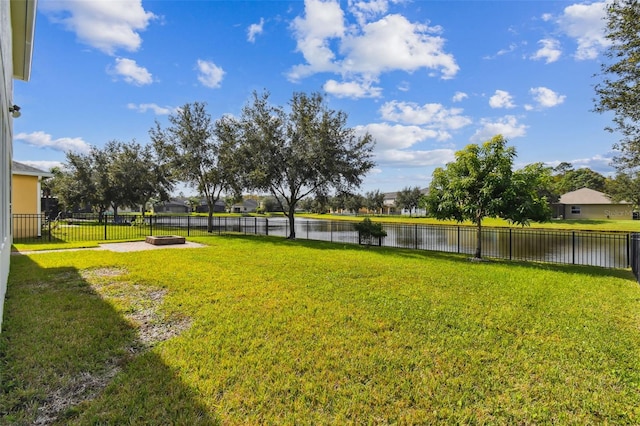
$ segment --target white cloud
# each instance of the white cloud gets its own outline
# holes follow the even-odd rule
[[[247,40],[252,43],[256,42],[255,41],[256,36],[261,34],[263,33],[264,19],[265,18],[261,18],[259,23],[250,25],[247,31]]]
[[[558,18],[557,22],[563,32],[570,37],[575,39],[578,45],[574,57],[579,60],[596,59],[600,51],[609,46],[609,42],[605,37],[605,31],[606,1],[587,4],[574,4],[565,8],[562,15]]]
[[[349,10],[356,18],[359,24],[363,26],[367,22],[387,12],[389,2],[386,0],[379,0],[359,1],[349,0],[348,2]]]
[[[470,97],[466,93],[458,91],[458,92],[455,93],[452,99],[453,102],[459,102]]]
[[[378,75],[383,72],[398,70],[413,72],[421,68],[440,70],[443,79],[453,78],[459,69],[452,54],[443,52],[444,39],[433,34],[442,30],[437,27],[430,27],[424,24],[411,23],[403,16],[395,14],[386,16],[378,21],[370,23],[363,27],[361,34],[347,36],[342,42],[341,50],[347,54],[342,63],[342,69],[348,72],[372,75]]]
[[[496,90],[494,95],[490,97],[489,101],[489,105],[493,108],[513,108],[516,106],[513,102],[513,97],[506,91],[500,90]]]
[[[500,134],[509,139],[517,137],[521,137],[525,135],[528,126],[518,123],[517,118],[511,115],[507,115],[496,121],[492,121],[488,119],[481,120],[481,128],[476,131],[470,139],[473,142],[483,142],[490,139],[494,136]]]
[[[370,82],[357,82],[353,81],[349,82],[338,82],[330,78],[324,85],[322,89],[326,92],[340,98],[376,98],[381,96],[382,88],[378,87],[372,87]]]
[[[536,60],[545,59],[545,63],[549,64],[558,60],[562,53],[560,49],[560,45],[559,41],[555,39],[547,38],[548,39],[543,39],[537,42],[543,46],[534,54],[530,58]]]
[[[297,42],[297,49],[305,58],[308,64],[295,66],[289,74],[290,79],[297,80],[317,72],[330,71],[337,71],[338,67],[332,63],[335,56],[329,45],[330,39],[343,37],[345,32],[344,21],[344,14],[337,1],[305,0],[305,18],[297,17],[293,20],[292,26]]]
[[[407,151],[393,149],[379,152],[376,156],[376,163],[386,165],[400,165],[406,167],[441,166],[455,160],[455,152],[450,149],[446,149]]]
[[[364,126],[357,126],[353,129],[360,135],[368,133],[373,137],[376,142],[376,150],[401,149],[409,148],[419,142],[429,139],[435,139],[439,137],[439,133],[435,130],[431,129],[426,129],[419,126],[391,125],[387,123],[372,123]]]
[[[14,136],[15,140],[21,141],[31,146],[38,148],[47,148],[63,152],[70,152],[81,153],[85,154],[90,152],[91,146],[80,138],[63,138],[53,139],[51,135],[47,134],[42,131],[36,131],[38,132],[26,133],[20,133]]]
[[[545,87],[538,87],[530,89],[530,93],[531,93],[535,101],[540,108],[549,108],[554,107],[563,103],[566,98],[566,95],[560,95],[552,90]]]
[[[36,160],[35,161],[31,160],[17,160],[19,162],[44,171],[49,171],[55,167],[62,169],[64,167],[64,163],[60,161]]]
[[[387,15],[375,21],[369,22],[372,18],[387,12],[387,1],[358,2],[354,1],[349,2],[349,11],[354,14],[358,23],[348,27],[345,26],[345,14],[338,1],[305,0],[305,15],[294,18],[292,29],[297,42],[297,51],[302,54],[306,62],[293,67],[288,74],[290,80],[296,81],[316,73],[327,72],[339,74],[348,80],[376,81],[381,73],[399,70],[409,72],[413,72],[423,68],[440,72],[442,79],[453,78],[459,69],[453,56],[443,50],[445,40],[437,35],[441,28],[424,24],[410,22],[403,16],[396,14]]]
[[[589,158],[578,159],[570,161],[574,166],[579,168],[583,167],[587,167],[595,171],[599,171],[601,173],[610,173],[614,170],[611,164],[613,158],[609,156],[597,155]]]
[[[380,109],[381,116],[386,120],[407,124],[427,126],[440,131],[440,138],[448,139],[450,135],[444,131],[458,129],[473,123],[470,118],[462,115],[464,109],[458,108],[447,109],[443,105],[435,103],[428,103],[421,106],[415,103],[409,102],[390,101],[382,105]]]
[[[111,74],[122,77],[125,82],[139,86],[151,84],[153,82],[153,78],[146,68],[139,66],[134,60],[125,58],[116,58],[114,67],[110,71]]]
[[[150,21],[157,17],[152,13],[144,10],[141,0],[117,0],[101,1],[67,0],[61,1],[53,0],[38,2],[39,10],[44,11],[52,22],[59,23],[65,26],[67,30],[74,32],[80,42],[100,50],[107,54],[112,55],[119,49],[124,49],[128,51],[138,51],[142,41],[139,33],[147,28]]]
[[[198,59],[197,64],[197,68],[199,72],[198,79],[205,87],[212,88],[216,88],[220,87],[223,77],[225,73],[223,69],[212,62]]]
[[[144,113],[150,110],[157,115],[167,115],[176,112],[178,108],[166,107],[162,107],[154,103],[136,104],[131,103],[127,104],[127,109],[135,110],[141,113]]]

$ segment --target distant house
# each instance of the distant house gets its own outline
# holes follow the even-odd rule
[[[154,213],[172,213],[176,214],[183,213],[181,214],[189,213],[190,209],[184,200],[173,199],[168,201],[162,202],[154,205]]]
[[[258,207],[258,202],[253,199],[246,199],[239,203],[234,204],[231,209],[231,212],[236,213],[251,213],[255,212]]]
[[[202,198],[198,206],[196,206],[196,210],[194,210],[198,213],[209,213],[209,209],[206,198]],[[219,200],[215,202],[213,212],[216,213],[224,213],[226,210],[226,206],[224,201],[223,200]]]
[[[601,192],[587,188],[583,188],[578,190],[566,193],[560,197],[559,202],[553,205],[554,213],[554,217],[568,219],[633,219],[633,211],[632,204],[624,201],[615,203],[605,194]]]
[[[41,236],[42,220],[42,216],[34,216],[42,214],[41,199],[41,182],[43,178],[49,177],[53,177],[52,173],[43,171],[25,164],[14,161],[12,161],[12,213],[19,215],[34,215],[30,217],[24,217],[20,219],[14,219],[13,224],[13,232],[14,238],[23,238]]]
[[[417,208],[410,212],[406,209],[399,210],[396,205],[396,201],[398,192],[391,192],[387,193],[384,193],[383,206],[383,214],[387,214],[408,215],[412,214],[420,216],[425,216],[427,212],[422,208]],[[428,188],[423,188],[419,191],[425,196],[428,192]]]

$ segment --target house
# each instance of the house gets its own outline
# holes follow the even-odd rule
[[[31,69],[36,10],[36,0],[12,0],[8,1],[0,1],[0,132],[0,329],[10,263],[10,253],[12,241],[11,216],[11,171],[13,127],[13,120],[19,116],[19,107],[14,106],[15,102],[13,95],[13,78],[25,81],[29,80]]]
[[[559,202],[553,205],[554,217],[568,219],[633,219],[633,211],[632,204],[624,201],[615,203],[604,193],[587,188],[583,188],[578,190],[566,193],[560,197]]]
[[[154,205],[153,209],[154,213],[180,213],[184,214],[189,213],[190,209],[188,205],[187,205],[185,201],[176,199],[173,199],[168,201],[162,202]]]
[[[251,213],[255,212],[258,207],[258,202],[254,199],[246,199],[239,203],[234,204],[231,209],[231,213]]]
[[[41,236],[42,221],[41,194],[41,182],[43,178],[53,177],[52,173],[44,171],[16,161],[12,161],[12,191],[11,195],[12,203],[12,214],[17,215],[31,215],[19,218],[14,218],[13,225],[13,236],[23,238]]]
[[[399,210],[396,205],[396,201],[398,192],[391,192],[387,193],[384,193],[383,206],[383,214],[396,215],[409,215],[413,214],[417,216],[426,216],[427,212],[424,208],[416,208],[411,211],[404,209]],[[420,192],[422,195],[426,195],[430,189],[421,187]]]

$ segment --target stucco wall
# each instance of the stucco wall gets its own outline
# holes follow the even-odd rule
[[[10,1],[0,1],[0,126],[0,330],[8,278],[11,243],[11,228],[10,193],[12,146],[12,124],[8,109],[13,100],[13,87],[12,42],[10,8]]]
[[[35,214],[39,213],[37,204],[38,194],[37,190],[38,186],[38,176],[18,175],[14,174],[12,184],[12,209],[14,214]]]
[[[39,179],[37,176],[19,175],[14,174],[12,184],[12,214],[24,214],[33,215],[40,214],[39,197]],[[28,238],[40,236],[41,232],[41,221],[40,217],[32,216],[31,217],[13,218],[13,238]]]
[[[564,211],[565,211],[564,219],[620,219],[631,220],[633,217],[633,209],[631,205],[625,204],[597,205],[580,205],[576,204],[572,206],[580,207],[580,214],[571,214],[572,205],[565,205]]]

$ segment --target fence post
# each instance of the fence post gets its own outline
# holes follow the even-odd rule
[[[457,229],[457,245],[458,245],[457,249],[457,253],[460,253],[461,245],[460,238],[461,236],[460,231],[460,227],[458,224]]]
[[[107,240],[107,214],[103,215],[104,219],[104,240]]]
[[[509,260],[512,260],[512,249],[513,245],[512,240],[512,230],[513,229],[509,228]]]
[[[187,236],[190,236],[190,216],[187,216]]]
[[[51,218],[49,215],[48,226],[48,241],[51,242],[51,237],[52,239],[51,232]]]
[[[572,264],[575,264],[575,231],[572,231]]]
[[[414,247],[417,251],[418,247],[418,226],[416,223],[414,226]]]
[[[307,221],[306,224],[306,238],[308,241],[309,237],[309,221]]]
[[[258,234],[257,221],[257,217],[254,217],[254,232],[257,236]]]
[[[265,217],[265,235],[267,236],[269,235],[269,231],[268,218]]]
[[[151,216],[149,220],[150,230],[150,236],[153,236],[153,221],[154,217],[157,217],[155,216]]]
[[[627,263],[627,267],[630,267],[631,263],[630,243],[630,238],[631,234],[627,233],[626,236],[626,251]]]

